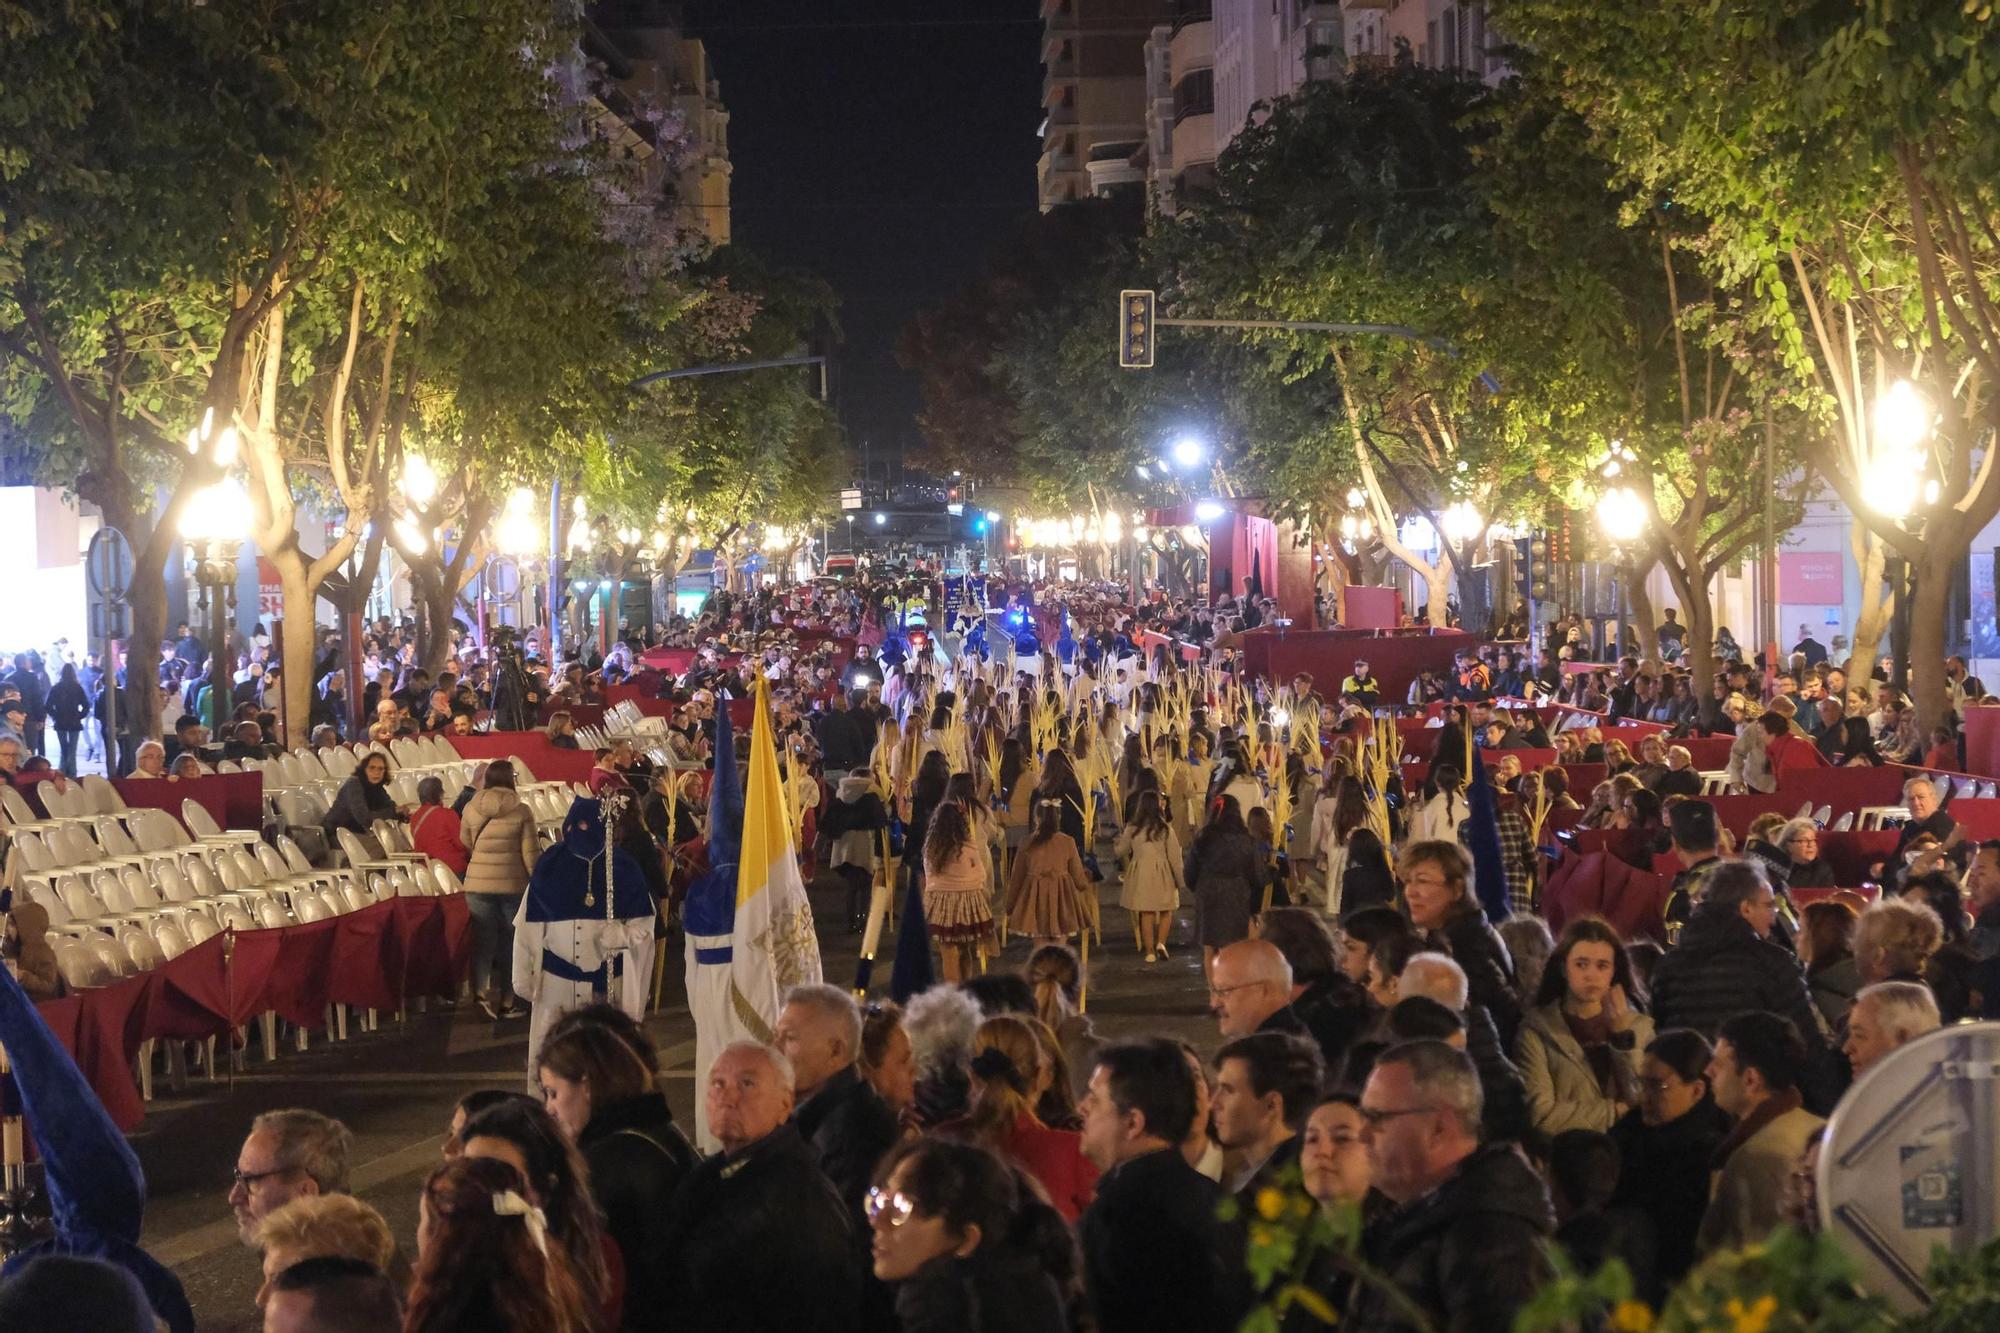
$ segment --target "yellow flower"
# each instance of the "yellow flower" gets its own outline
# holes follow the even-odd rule
[[[1778,1305],[1775,1296],[1767,1293],[1747,1309],[1739,1299],[1732,1299],[1725,1305],[1725,1313],[1733,1320],[1732,1333],[1765,1333]]]
[[[1286,1200],[1283,1192],[1276,1188],[1267,1186],[1259,1191],[1255,1199],[1256,1209],[1260,1216],[1270,1221],[1276,1221],[1284,1212]]]
[[[1629,1299],[1619,1303],[1611,1313],[1610,1324],[1615,1333],[1649,1333],[1653,1326],[1655,1317],[1651,1308],[1641,1301]]]

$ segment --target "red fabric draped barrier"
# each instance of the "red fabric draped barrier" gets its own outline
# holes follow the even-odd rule
[[[451,736],[446,738],[462,758],[474,761],[518,757],[525,761],[536,779],[542,781],[581,782],[586,780],[595,762],[593,751],[564,749],[551,745],[543,733],[535,731],[496,731],[470,736]]]
[[[180,819],[183,800],[191,798],[206,809],[222,828],[256,830],[263,824],[263,778],[260,771],[222,773],[184,780],[115,778],[112,784],[129,807],[167,810]]]
[[[1243,661],[1247,677],[1287,681],[1300,671],[1313,675],[1315,688],[1326,698],[1333,699],[1356,659],[1367,660],[1380,686],[1383,703],[1394,704],[1406,699],[1410,684],[1426,666],[1448,672],[1458,649],[1476,647],[1481,640],[1464,632],[1415,630],[1386,633],[1352,630],[1296,630],[1257,629],[1242,635]]]
[[[300,1026],[319,1027],[329,1003],[394,1011],[410,996],[456,995],[470,960],[470,919],[462,896],[398,898],[321,922],[281,928],[224,933],[146,973],[38,1006],[41,1016],[76,1061],[116,1124],[129,1131],[143,1120],[144,1105],[134,1078],[133,1061],[142,1042],[150,1039],[197,1040],[242,1026],[269,1010]]]

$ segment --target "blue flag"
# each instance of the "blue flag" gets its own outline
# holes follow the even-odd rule
[[[911,997],[929,988],[934,982],[930,936],[923,905],[921,876],[913,866],[898,926],[897,944],[890,984],[891,997],[899,1004],[907,1004]],[[906,862],[911,856],[921,860],[921,850],[913,846],[906,851]]]
[[[1471,782],[1468,794],[1469,812],[1465,835],[1473,863],[1476,893],[1490,921],[1499,922],[1510,914],[1511,909],[1499,832],[1497,800],[1478,749],[1472,748]]]
[[[690,936],[722,936],[723,958],[714,961],[728,962],[727,950],[734,919],[744,806],[744,796],[736,764],[728,696],[717,697],[714,772],[710,788],[707,827],[707,872],[690,886],[683,903],[683,923]]]
[[[175,1333],[192,1333],[196,1322],[179,1278],[139,1247],[146,1188],[139,1162],[85,1078],[12,975],[0,967],[0,1042],[8,1051],[21,1112],[41,1152],[55,1235],[14,1254],[6,1264],[10,1273],[39,1255],[52,1253],[100,1259],[123,1268],[139,1281],[155,1314]]]

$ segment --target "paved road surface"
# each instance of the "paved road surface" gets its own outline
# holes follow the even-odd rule
[[[143,1243],[183,1278],[203,1330],[257,1329],[253,1301],[260,1279],[259,1258],[240,1244],[225,1196],[238,1147],[251,1118],[260,1111],[298,1104],[339,1117],[355,1134],[353,1190],[385,1215],[407,1254],[414,1255],[418,1190],[439,1157],[439,1142],[456,1099],[472,1089],[526,1084],[526,1020],[493,1024],[468,1003],[444,1010],[435,1005],[399,1026],[385,1018],[379,1031],[331,1044],[315,1036],[307,1053],[287,1052],[268,1065],[254,1052],[232,1085],[195,1076],[181,1095],[160,1084],[144,1126],[134,1140],[151,1188]],[[1098,1033],[1110,1038],[1156,1033],[1188,1039],[1207,1052],[1219,1043],[1202,988],[1197,949],[1183,944],[1164,962],[1148,965],[1136,957],[1126,915],[1116,907],[1115,881],[1101,886],[1107,949],[1094,952],[1088,1010]],[[670,948],[666,1007],[648,1020],[669,1072],[668,1096],[676,1116],[691,1128],[694,1107],[693,1026],[684,1005],[680,948]],[[853,977],[860,938],[845,929],[846,893],[828,886],[813,893],[827,978],[843,985]],[[1016,938],[994,966],[1019,969],[1030,945]],[[875,972],[876,990],[886,990],[891,940]],[[1174,938],[1191,938],[1191,912],[1181,913]]]

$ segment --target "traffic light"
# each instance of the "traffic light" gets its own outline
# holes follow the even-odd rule
[[[1514,597],[1517,602],[1533,600],[1533,562],[1531,552],[1534,544],[1528,537],[1512,541],[1513,553],[1512,564]]]
[[[1532,602],[1543,602],[1550,598],[1550,573],[1549,544],[1540,536],[1528,543],[1530,570],[1528,578],[1529,586],[1529,597]]]
[[[1154,363],[1155,292],[1149,290],[1125,290],[1120,293],[1119,335],[1119,365],[1123,368],[1151,368]]]

